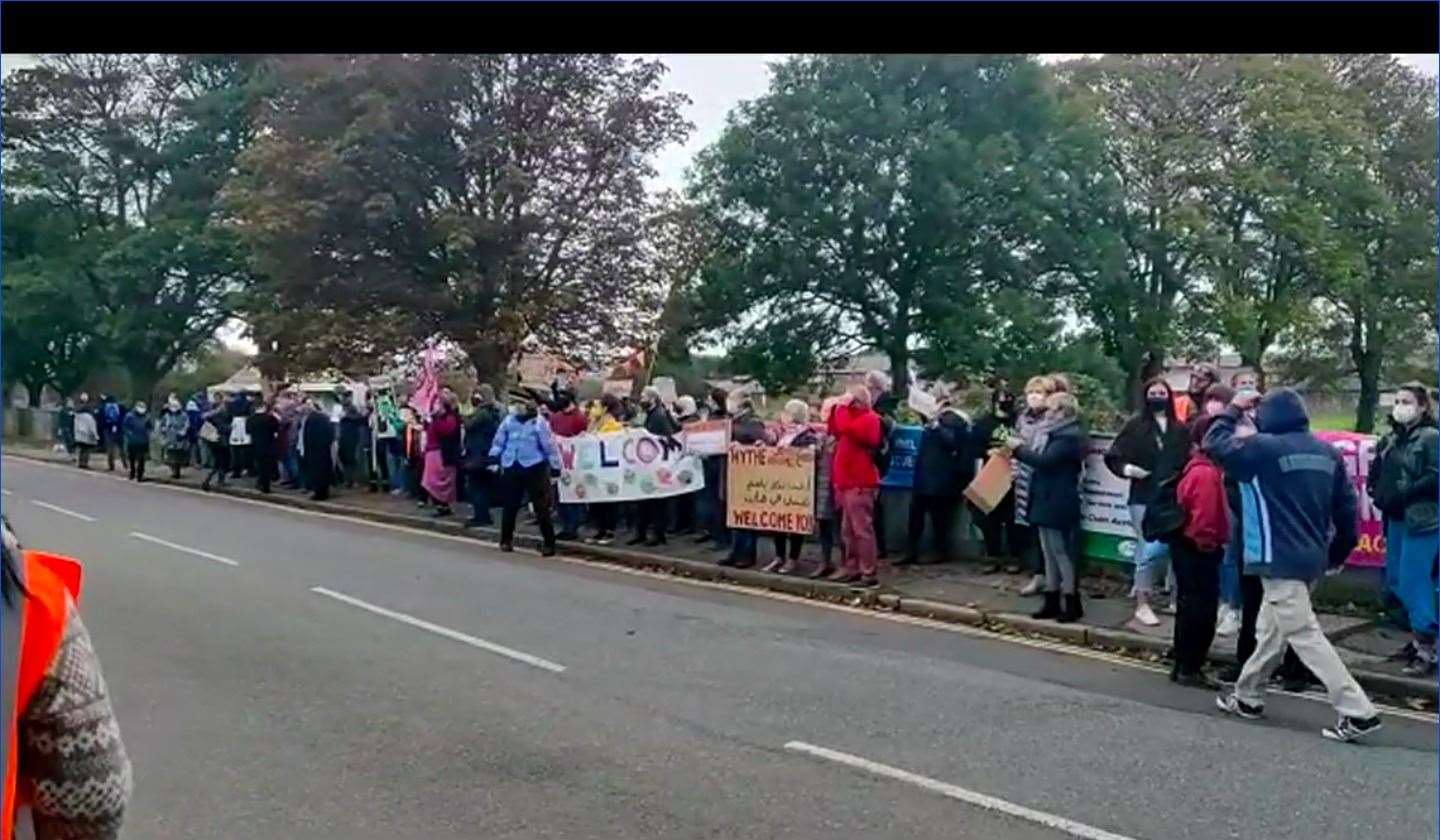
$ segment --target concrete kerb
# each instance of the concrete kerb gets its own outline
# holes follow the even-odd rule
[[[1084,647],[1123,653],[1165,654],[1170,648],[1169,641],[1122,629],[1036,620],[1026,615],[978,609],[957,604],[870,590],[861,590],[842,584],[770,574],[751,569],[733,569],[706,562],[579,542],[560,543],[567,553],[640,569],[663,571],[677,576],[771,590],[812,599],[900,613],[945,622],[1038,636]],[[457,522],[316,501],[291,495],[263,494],[250,488],[217,487],[211,492],[262,502],[405,527],[425,529],[482,541],[498,542],[499,530],[492,527],[461,528]],[[1440,686],[1437,682],[1352,668],[1355,678],[1367,691],[1390,697],[1440,699]],[[539,549],[540,538],[526,534],[516,534],[516,545]],[[58,463],[53,459],[9,451],[10,456],[45,463]],[[192,484],[156,476],[154,483],[194,489]],[[1233,653],[1223,652],[1211,656],[1213,662],[1234,663]]]

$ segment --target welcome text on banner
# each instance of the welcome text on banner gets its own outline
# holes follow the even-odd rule
[[[679,442],[656,436],[641,429],[628,429],[620,432],[554,438],[561,463],[559,483],[559,500],[563,503],[587,503],[616,502],[668,497],[693,492],[704,487],[704,476],[698,456],[685,450]]]

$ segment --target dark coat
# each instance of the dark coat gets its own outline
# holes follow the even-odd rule
[[[1132,505],[1146,505],[1154,498],[1156,488],[1163,479],[1182,470],[1188,461],[1190,444],[1188,427],[1171,419],[1163,432],[1150,413],[1142,412],[1133,416],[1126,422],[1106,453],[1104,459],[1107,467],[1117,476],[1123,478],[1125,464],[1132,464],[1151,473],[1150,477],[1130,480],[1128,503]]]
[[[304,449],[303,462],[308,482],[322,480],[327,487],[333,475],[333,463],[331,447],[335,440],[334,424],[323,411],[312,411],[304,419],[301,432]]]
[[[745,445],[771,444],[764,422],[758,416],[751,412],[744,412],[731,419],[731,439],[735,442]]]
[[[1410,427],[1396,426],[1378,442],[1367,479],[1367,492],[1387,519],[1404,522],[1407,527],[1416,531],[1427,531],[1435,528],[1440,521],[1440,513],[1437,509],[1437,461],[1440,457],[1437,447],[1440,435],[1433,422],[1426,419]]]
[[[681,429],[679,425],[666,407],[661,403],[648,410],[644,425],[645,430],[653,435],[667,437],[678,433]]]
[[[919,495],[958,498],[974,477],[975,450],[971,440],[971,425],[957,411],[943,410],[934,424],[928,424],[923,431],[915,465],[914,492]]]
[[[466,423],[464,429],[464,446],[463,465],[466,470],[475,471],[484,470],[490,462],[489,450],[503,417],[498,406],[492,404],[477,407]]]
[[[246,429],[250,437],[254,455],[258,458],[267,457],[274,458],[277,450],[277,444],[280,433],[280,425],[278,420],[270,411],[251,415],[246,420]]]
[[[1088,436],[1076,418],[1042,429],[1035,435],[1034,444],[1024,444],[1015,450],[1015,458],[1030,467],[1028,522],[1033,526],[1067,530],[1079,524],[1080,518],[1080,477],[1088,445]]]

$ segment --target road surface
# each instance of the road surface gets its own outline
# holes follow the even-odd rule
[[[995,840],[1267,838],[1410,840],[1437,835],[1436,733],[1433,723],[1396,715],[1372,745],[1337,745],[1318,736],[1332,714],[1323,704],[1299,698],[1272,697],[1269,720],[1255,725],[1220,717],[1209,694],[1180,688],[1141,668],[984,637],[518,553],[506,555],[482,544],[121,480],[6,457],[3,504],[24,544],[77,556],[87,564],[83,609],[111,688],[138,784],[125,836],[137,838],[914,838]]]

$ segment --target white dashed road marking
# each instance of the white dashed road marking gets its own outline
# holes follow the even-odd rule
[[[565,672],[565,667],[554,662],[500,645],[402,613],[387,609],[341,593],[321,587],[312,587],[310,591],[429,632],[538,668],[556,673]]]
[[[166,547],[181,552],[186,553],[222,564],[234,567],[240,565],[237,561],[207,552],[167,541],[147,534],[136,532],[130,532],[131,537]]]
[[[1001,799],[850,754],[798,741],[785,743],[785,749],[857,769],[873,775],[910,784],[977,807],[1025,820],[1086,840],[1131,840],[1135,839],[1052,814],[1035,810]]]
[[[86,522],[92,523],[98,520],[94,518],[53,504],[38,500],[31,500],[31,503],[39,507]]]

